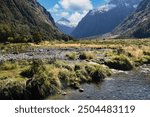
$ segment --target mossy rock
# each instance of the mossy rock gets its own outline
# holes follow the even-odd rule
[[[134,66],[130,59],[126,56],[122,55],[119,55],[114,57],[110,60],[105,61],[105,63],[108,67],[119,70],[125,70],[126,71],[131,70],[135,67]]]

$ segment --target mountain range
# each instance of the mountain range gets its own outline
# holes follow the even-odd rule
[[[110,35],[114,37],[123,38],[145,38],[150,37],[150,0],[109,0],[108,3],[97,8],[89,11],[85,17],[80,21],[77,27],[72,26],[71,21],[64,18],[62,18],[55,23],[55,22],[50,13],[42,6],[35,0],[1,0],[0,9],[0,42],[39,42],[45,40],[69,40],[73,38],[65,34],[68,34],[78,38],[92,37],[104,35]]]
[[[8,42],[6,41],[13,42],[36,42],[44,40],[48,40],[59,39],[67,40],[71,39],[71,37],[64,34],[58,30],[53,19],[48,11],[35,0],[1,0],[0,7],[0,42]]]
[[[110,0],[108,3],[93,10],[89,11],[87,15],[80,21],[78,25],[72,33],[71,35],[77,38],[81,38],[93,36],[98,35],[102,35],[106,33],[111,32],[117,26],[130,14],[134,11],[135,11],[136,7],[137,7],[141,0]]]
[[[70,35],[75,28],[68,19],[64,18],[62,18],[56,22],[56,26],[57,26],[59,30],[66,34],[69,34]]]
[[[113,35],[117,35],[118,37],[125,38],[146,38],[150,37],[150,0],[143,0],[139,5],[135,12],[133,13],[124,20],[112,33]]]

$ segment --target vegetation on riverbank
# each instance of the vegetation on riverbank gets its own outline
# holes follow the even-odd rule
[[[67,54],[64,54],[64,60],[60,60],[56,58],[49,59],[43,60],[44,59],[36,60],[15,60],[11,59],[6,61],[0,61],[0,98],[3,99],[43,99],[49,95],[57,94],[62,94],[64,89],[69,88],[80,89],[82,83],[97,83],[101,82],[104,78],[109,76],[112,74],[111,69],[124,70],[131,70],[138,66],[145,64],[150,64],[150,39],[132,40],[126,39],[124,40],[87,40],[81,41],[59,42],[60,41],[52,42],[44,42],[36,44],[31,43],[25,44],[11,44],[7,43],[4,44],[0,44],[0,54],[5,55],[10,53],[16,55],[20,53],[24,53],[29,50],[31,51],[37,48],[42,48],[42,53],[44,48],[59,49],[63,49],[67,50]],[[68,50],[71,48],[71,51]],[[34,55],[34,52],[31,53]]]
[[[4,99],[42,99],[49,95],[55,94],[58,93],[62,93],[62,90],[68,88],[79,89],[81,84],[87,82],[93,82],[97,83],[103,80],[103,79],[111,74],[111,70],[107,67],[103,66],[99,64],[96,65],[88,62],[83,62],[76,64],[69,65],[64,61],[50,61],[35,60],[31,61],[27,61],[25,65],[24,61],[15,62],[9,62],[3,63],[3,64],[0,70],[0,90],[1,98]],[[18,64],[14,68],[14,63],[15,65]],[[17,93],[17,98],[15,94],[15,93]],[[14,76],[13,72],[15,72]]]

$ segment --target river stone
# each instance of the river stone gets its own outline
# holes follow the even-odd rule
[[[83,88],[79,88],[79,92],[84,92],[84,89]]]
[[[67,95],[67,93],[65,92],[63,92],[62,95]]]

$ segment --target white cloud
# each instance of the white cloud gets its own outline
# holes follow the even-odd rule
[[[57,5],[56,3],[54,6],[55,9],[58,9],[59,7],[58,3]]]
[[[93,7],[91,0],[60,0],[59,3],[65,10],[81,11],[87,10],[85,11],[87,11],[94,8]]]
[[[61,15],[62,17],[66,17],[69,16],[69,12],[62,12]]]
[[[107,4],[100,6],[98,9],[98,10],[103,11],[108,11],[118,6],[115,5],[113,4]]]
[[[84,11],[82,12],[84,13],[80,13],[76,11],[76,13],[75,11],[72,15],[71,13],[71,16],[68,18],[71,23],[72,26],[77,26],[78,24],[81,20],[86,14],[88,12]]]
[[[104,4],[106,5],[102,5],[95,9],[90,12],[91,15],[93,15],[98,12],[101,13],[107,12],[108,11],[118,6],[114,5],[115,4]]]
[[[59,12],[58,11],[60,7],[58,4],[56,4],[53,6],[54,7],[48,10],[49,11],[53,13]]]
[[[49,10],[52,14],[52,15],[57,17],[57,20],[62,17],[66,18],[67,19],[71,22],[70,25],[72,26],[76,26],[87,13],[89,10],[93,9],[92,0],[60,0]]]

